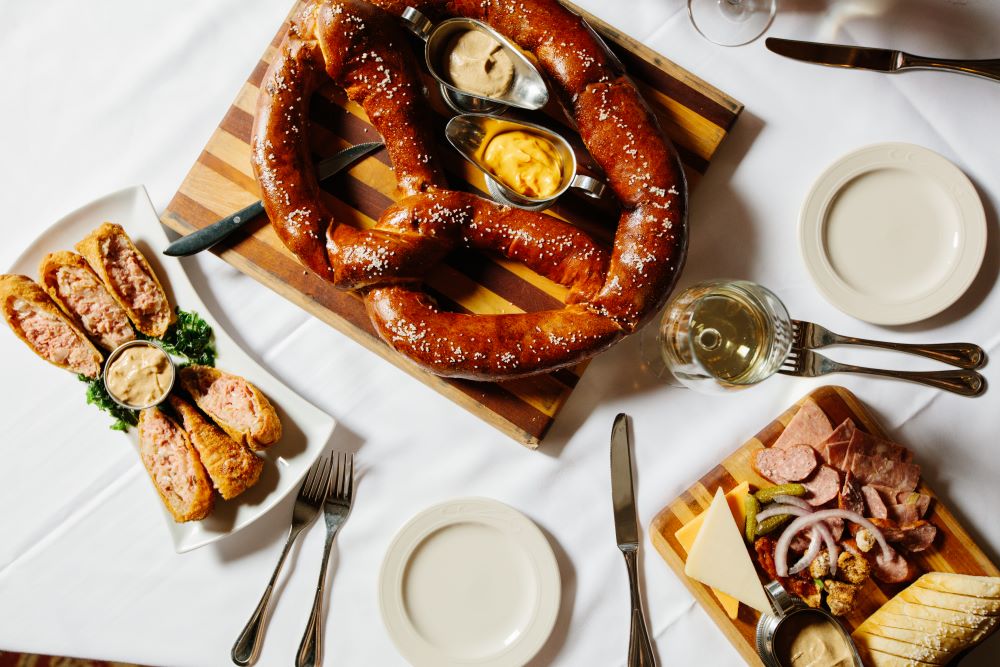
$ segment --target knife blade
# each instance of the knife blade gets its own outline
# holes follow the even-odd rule
[[[629,431],[628,416],[624,414],[618,414],[614,420],[611,438],[611,472],[612,492],[616,537],[619,548],[623,550],[635,550],[638,546],[638,525],[634,494],[631,459],[631,436]]]
[[[175,241],[163,250],[163,254],[175,257],[189,256],[208,249],[225,238],[264,211],[262,202],[258,201],[231,215]],[[381,142],[366,142],[349,147],[317,163],[316,167],[317,179],[321,182],[338,173],[359,159],[384,146]]]
[[[765,40],[765,47],[775,53],[793,59],[827,66],[864,69],[885,72],[896,72],[901,66],[901,52],[897,50],[818,43],[770,37]]]
[[[982,60],[959,60],[922,57],[897,50],[810,42],[770,37],[765,40],[765,46],[771,51],[783,56],[805,62],[827,66],[892,73],[916,69],[948,71],[976,76],[1000,82],[1000,59]]]

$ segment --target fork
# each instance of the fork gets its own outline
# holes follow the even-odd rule
[[[353,454],[341,453],[337,455],[335,470],[331,480],[331,488],[324,504],[324,516],[327,530],[320,572],[310,616],[296,658],[296,667],[317,667],[322,657],[322,611],[327,568],[333,540],[350,512],[354,488],[354,471]]]
[[[308,472],[300,488],[294,503],[291,524],[286,542],[273,573],[255,610],[233,646],[231,656],[234,663],[243,667],[252,663],[259,653],[263,626],[276,579],[290,548],[299,534],[316,519],[329,490],[331,475],[331,455],[327,454],[315,462]]]
[[[805,349],[817,349],[832,345],[857,345],[887,349],[919,355],[964,369],[978,369],[986,363],[986,354],[980,346],[969,343],[947,343],[927,345],[887,342],[840,335],[831,331],[820,325],[808,321],[791,320],[794,347]]]
[[[804,377],[815,377],[832,373],[845,372],[882,376],[905,380],[923,384],[966,396],[978,396],[986,390],[986,379],[974,370],[951,370],[922,372],[876,369],[845,364],[834,361],[816,352],[793,347],[780,368],[778,372],[786,375]]]

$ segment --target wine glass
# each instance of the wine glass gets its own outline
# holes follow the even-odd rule
[[[655,340],[650,333],[643,340],[643,358],[648,367],[669,382],[708,393],[716,393],[745,388],[760,382],[777,372],[789,352],[792,343],[791,322],[786,309],[777,296],[765,288],[752,282],[715,280],[694,285],[677,295],[666,307],[655,333]]]
[[[737,46],[746,44],[761,36],[773,20],[776,10],[777,0],[688,0],[688,8],[689,16],[694,26],[705,38],[714,43],[725,46]]]

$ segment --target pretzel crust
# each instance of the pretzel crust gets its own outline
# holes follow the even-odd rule
[[[262,85],[252,136],[253,163],[267,213],[279,237],[306,266],[340,288],[361,291],[374,328],[388,344],[434,374],[482,380],[500,380],[551,371],[590,358],[641,326],[665,303],[683,265],[687,247],[686,185],[679,159],[637,90],[586,23],[553,0],[318,0],[293,19]],[[415,59],[394,16],[410,5],[435,18],[462,16],[483,21],[535,56],[622,206],[611,254],[578,228],[547,215],[512,208],[466,193],[448,190],[435,154]],[[404,198],[386,210],[374,227],[365,231],[337,222],[321,201],[306,138],[309,98],[325,74],[346,91],[349,98],[362,106],[384,139]],[[424,274],[456,247],[478,248],[508,257],[569,288],[568,304],[564,309],[515,314],[475,315],[442,311],[419,285]]]

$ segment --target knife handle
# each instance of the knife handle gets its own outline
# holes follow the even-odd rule
[[[935,69],[956,72],[981,77],[1000,82],[1000,59],[978,60],[962,60],[927,58],[905,53],[900,53],[900,69]]]
[[[655,667],[655,660],[651,642],[648,633],[639,591],[637,567],[637,549],[623,551],[629,577],[631,600],[631,617],[630,638],[628,652],[627,667]]]
[[[166,255],[177,257],[186,257],[210,248],[225,238],[252,219],[264,212],[262,201],[258,201],[233,214],[197,231],[187,235],[173,242],[162,253]]]

